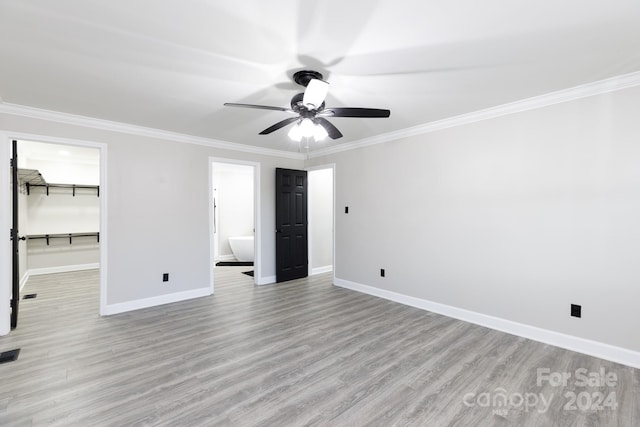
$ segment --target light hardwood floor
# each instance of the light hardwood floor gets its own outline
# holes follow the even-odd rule
[[[240,273],[247,267],[217,267],[215,296],[107,317],[98,316],[98,271],[91,271],[31,277],[24,292],[39,294],[35,300],[22,300],[19,329],[0,339],[0,351],[21,347],[19,360],[0,365],[0,426],[58,425],[63,426],[197,425],[278,426],[324,425],[336,426],[393,425],[438,426],[640,426],[640,371],[333,286],[330,274],[276,285],[253,287],[251,278]],[[583,387],[575,374],[580,368],[593,375],[602,369],[617,379],[601,386]],[[538,369],[547,369],[550,375],[572,374],[565,386],[555,386],[547,380],[538,385]],[[599,393],[608,398],[598,410]],[[576,396],[575,409],[571,406],[572,393]],[[508,399],[506,406],[500,406],[502,396]]]

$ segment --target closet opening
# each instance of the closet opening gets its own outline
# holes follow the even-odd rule
[[[17,157],[16,185],[12,187],[12,214],[16,219],[17,228],[16,239],[18,246],[14,258],[18,293],[12,289],[12,301],[18,300],[12,313],[12,327],[18,321],[14,317],[22,316],[28,304],[35,304],[29,313],[40,321],[57,322],[55,314],[59,307],[72,301],[77,302],[76,296],[82,294],[84,299],[82,305],[102,314],[106,298],[104,274],[102,262],[105,258],[103,212],[106,205],[102,161],[106,148],[98,144],[84,143],[55,143],[36,141],[28,139],[15,139],[16,151],[11,155]]]

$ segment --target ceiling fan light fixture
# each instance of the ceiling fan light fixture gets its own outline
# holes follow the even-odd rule
[[[328,135],[326,129],[322,126],[318,124],[315,125],[314,134],[314,140],[317,141],[321,141],[325,139]]]
[[[329,87],[329,83],[325,81],[317,79],[313,79],[309,81],[309,82],[304,93],[303,100],[303,104],[307,109],[311,110],[316,109],[321,106],[325,99],[328,93]]]
[[[301,131],[301,127],[299,123],[294,125],[288,133],[288,137],[292,140],[296,142],[300,142],[303,136]]]
[[[313,136],[315,131],[315,125],[311,119],[305,118],[300,122],[299,126],[302,137],[304,137],[308,138]]]
[[[302,120],[293,126],[288,133],[288,137],[292,140],[296,142],[300,142],[304,138],[308,139],[312,138],[316,141],[320,141],[325,139],[328,135],[326,129],[322,126],[313,122],[313,120],[307,118]]]

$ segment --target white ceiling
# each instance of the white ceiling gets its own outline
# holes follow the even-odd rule
[[[286,137],[286,128],[264,137],[257,133],[288,115],[279,112],[223,107],[225,101],[288,107],[291,96],[303,89],[291,82],[291,75],[302,68],[320,71],[331,84],[326,106],[390,108],[390,119],[335,118],[330,120],[344,133],[341,144],[640,70],[640,2],[635,0],[453,0],[279,1],[249,0],[238,2],[187,0],[176,2],[149,0],[124,1],[110,0],[1,0],[0,5],[0,98],[5,102],[239,143],[283,150],[298,150]]]
[[[77,146],[46,143],[20,140],[18,144],[18,151],[19,167],[29,168],[32,161],[40,162],[42,161],[60,164],[78,164],[89,165],[99,167],[100,153],[97,148],[93,148]]]

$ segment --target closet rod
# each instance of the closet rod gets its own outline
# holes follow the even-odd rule
[[[99,198],[100,192],[99,186],[87,185],[65,184],[32,184],[27,182],[26,184],[27,195],[30,195],[30,191],[31,187],[42,187],[46,188],[46,194],[49,195],[49,188],[71,188],[73,191],[73,196],[77,195],[76,194],[76,189],[95,189]]]
[[[59,238],[68,238],[71,245],[73,237],[96,237],[98,244],[100,240],[99,236],[99,232],[95,233],[70,233],[50,234],[34,235],[30,235],[26,236],[27,240],[45,239],[48,246],[50,243],[50,239]]]

